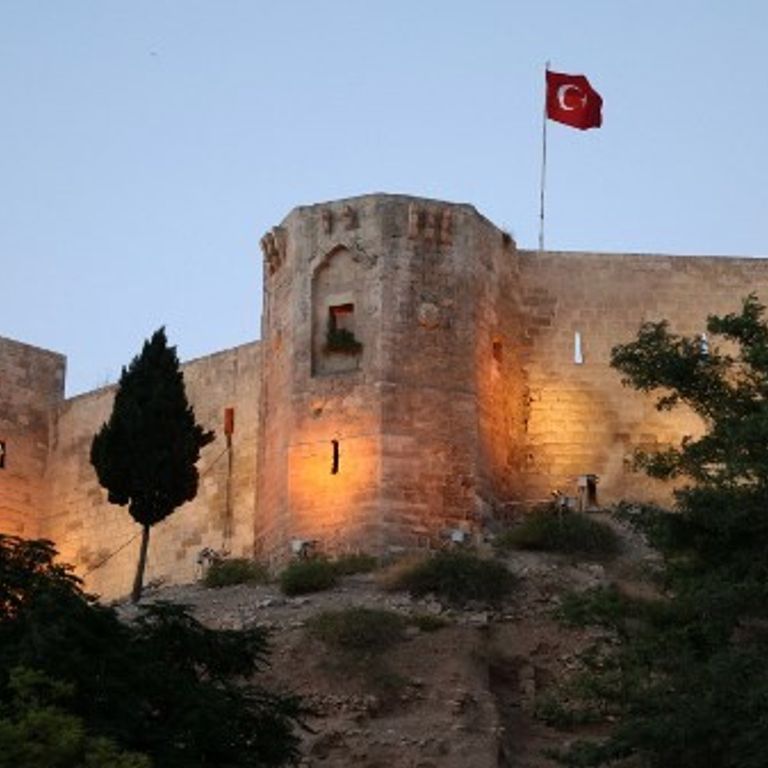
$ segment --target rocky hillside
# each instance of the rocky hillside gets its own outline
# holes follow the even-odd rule
[[[210,590],[199,585],[151,591],[145,600],[161,599],[189,604],[204,623],[217,628],[260,626],[270,629],[272,641],[270,680],[274,686],[300,694],[312,710],[303,739],[303,765],[316,767],[405,768],[485,768],[497,767],[542,768],[556,764],[541,753],[547,748],[561,747],[580,733],[549,728],[537,717],[554,684],[567,678],[577,667],[576,655],[595,637],[593,630],[563,628],[552,615],[565,592],[615,582],[631,586],[649,554],[625,532],[623,554],[609,563],[588,562],[561,555],[517,551],[504,561],[518,579],[512,595],[504,605],[493,610],[477,605],[463,610],[449,607],[432,598],[415,600],[406,593],[384,591],[377,573],[346,577],[334,590],[292,598],[282,596],[277,586],[236,586]],[[350,655],[328,645],[309,629],[320,616],[354,607],[393,612],[404,618],[403,635],[382,653]],[[130,606],[121,608],[130,617]]]

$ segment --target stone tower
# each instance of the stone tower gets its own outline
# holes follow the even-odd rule
[[[384,552],[391,547],[433,546],[454,530],[472,531],[498,498],[509,498],[513,490],[522,417],[515,408],[522,400],[518,377],[521,347],[516,325],[517,287],[514,241],[468,206],[394,195],[373,195],[296,209],[261,240],[264,254],[263,368],[257,500],[255,527],[257,552],[280,560],[288,555],[293,540],[316,540],[323,550]]]
[[[65,359],[62,355],[8,339],[0,337],[0,532],[32,538],[39,535],[42,515],[48,504],[49,490],[46,480],[52,440],[55,408],[63,401],[64,391]]]

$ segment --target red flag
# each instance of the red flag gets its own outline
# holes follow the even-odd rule
[[[592,87],[585,76],[560,73],[546,70],[546,112],[549,119],[583,130],[600,127],[602,123],[602,98]]]

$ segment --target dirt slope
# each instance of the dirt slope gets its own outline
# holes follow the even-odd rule
[[[543,749],[564,746],[575,734],[547,728],[533,716],[536,704],[554,683],[573,672],[576,654],[595,636],[590,631],[565,629],[551,615],[566,589],[581,589],[628,577],[647,555],[636,547],[609,566],[542,554],[516,553],[506,563],[520,577],[514,596],[500,610],[452,610],[434,600],[413,600],[407,594],[382,592],[373,576],[348,576],[336,590],[298,598],[284,598],[275,586],[239,586],[212,590],[197,586],[156,590],[146,597],[187,603],[206,625],[222,628],[264,626],[272,632],[270,684],[302,695],[315,711],[303,736],[303,766],[379,768],[547,768],[556,764],[541,754]],[[387,609],[406,616],[437,615],[446,620],[445,626],[432,632],[409,627],[406,640],[389,651],[381,667],[353,665],[308,635],[305,622],[320,612],[356,606]]]

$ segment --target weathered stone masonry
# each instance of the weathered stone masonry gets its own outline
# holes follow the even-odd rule
[[[578,476],[596,474],[601,503],[625,498],[664,499],[669,491],[631,470],[633,449],[670,444],[701,428],[691,414],[657,414],[650,399],[625,389],[608,363],[612,345],[632,338],[642,321],[666,318],[679,333],[703,332],[707,314],[733,311],[750,291],[768,298],[768,260],[644,255],[534,252],[518,250],[513,240],[468,206],[394,195],[373,195],[297,209],[263,238],[265,295],[261,340],[184,365],[185,381],[199,420],[218,435],[201,457],[201,493],[153,530],[148,578],[187,582],[196,576],[198,554],[204,547],[279,561],[289,556],[293,542],[315,540],[328,551],[381,551],[434,545],[450,530],[477,531],[492,517],[509,514],[558,490],[574,495]],[[0,440],[6,444],[6,466],[0,470],[0,529],[52,538],[96,592],[109,597],[127,593],[136,557],[136,528],[125,509],[109,505],[88,461],[90,439],[110,412],[113,388],[63,400],[63,357],[0,338]],[[224,409],[234,408],[235,429],[229,450],[223,430]]]

